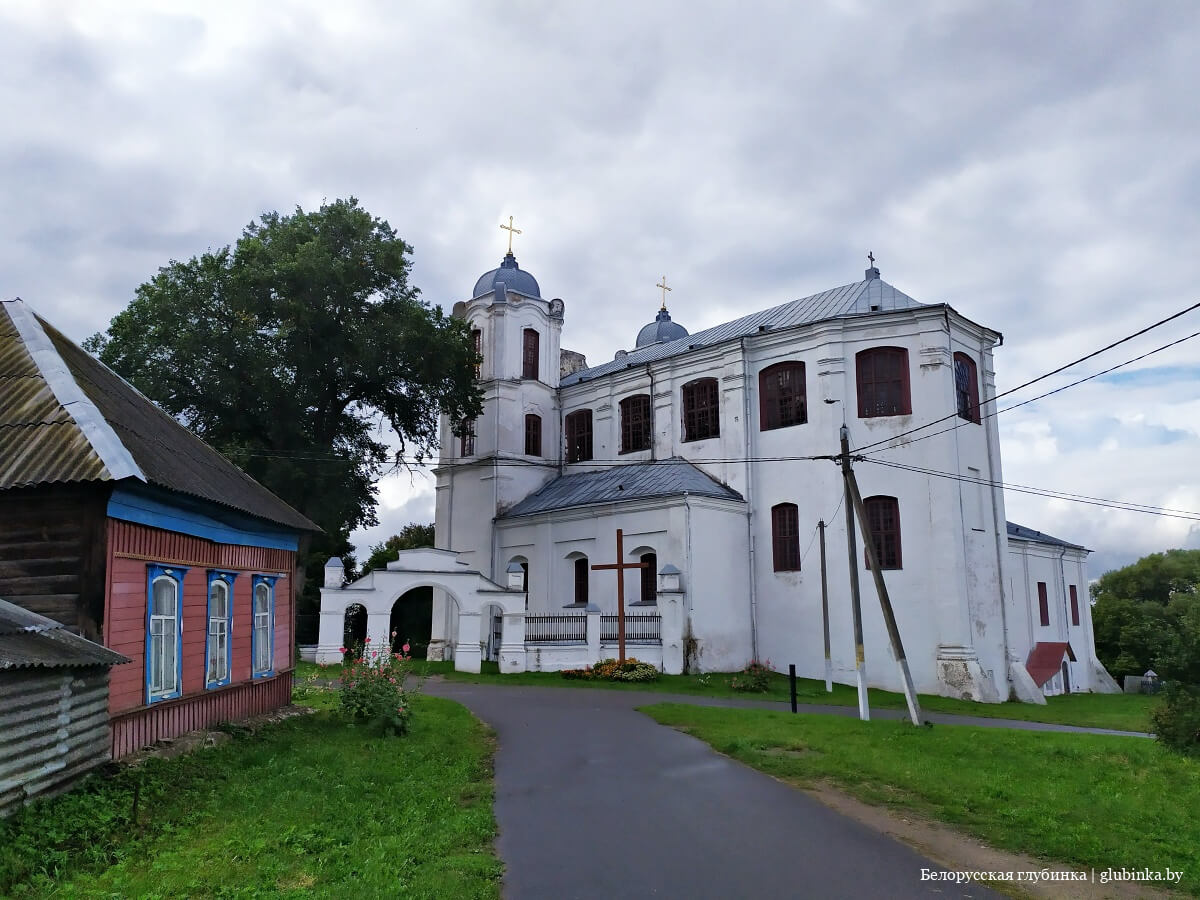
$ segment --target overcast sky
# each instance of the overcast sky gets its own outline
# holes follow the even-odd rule
[[[246,3],[0,2],[0,295],[21,297],[77,341],[104,327],[160,265],[236,241],[242,227],[263,212],[353,195],[415,247],[413,277],[426,299],[449,309],[505,251],[500,222],[516,216],[518,260],[568,310],[562,343],[600,363],[625,347],[658,307],[657,280],[668,275],[672,314],[692,331],[860,278],[871,249],[885,279],[922,302],[944,302],[1006,336],[996,355],[998,388],[1007,389],[1200,300],[1200,6],[1194,2],[666,3]],[[1008,482],[1186,510],[1200,510],[1199,338],[1131,367],[1000,417]],[[1008,493],[1008,518],[1094,548],[1092,576],[1151,551],[1200,544],[1198,523]],[[430,482],[394,476],[381,484],[381,527],[356,536],[361,550],[412,520],[433,521]],[[1200,311],[1044,384],[1052,388],[1200,329]]]

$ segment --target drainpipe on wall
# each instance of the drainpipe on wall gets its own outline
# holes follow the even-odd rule
[[[739,338],[743,368],[743,423],[746,465],[746,510],[749,563],[748,593],[749,597],[752,650],[752,658],[758,660],[756,590],[756,555],[753,528],[754,507],[752,435],[750,419],[750,381],[746,356],[745,336]]]

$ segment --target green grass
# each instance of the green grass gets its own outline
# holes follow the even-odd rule
[[[35,805],[0,825],[0,897],[226,897],[375,896],[496,898],[502,866],[491,849],[496,827],[492,811],[491,742],[486,731],[460,704],[418,695],[409,736],[381,739],[326,712],[294,718],[214,748],[173,760],[151,760],[136,769],[124,767],[112,777],[93,777],[76,791]],[[131,819],[134,787],[141,789],[137,825]]]
[[[1045,706],[1014,702],[987,704],[929,695],[918,695],[923,711],[1143,732],[1150,731],[1149,712],[1156,698],[1139,694],[1072,694],[1048,699]],[[416,663],[414,671],[420,672],[425,666],[431,674],[441,674],[449,681],[572,688],[646,691],[723,698],[753,699],[789,702],[788,676],[776,673],[772,675],[767,693],[752,694],[733,691],[728,685],[730,673],[712,673],[708,675],[662,675],[656,683],[593,682],[564,679],[556,672],[535,672],[500,674],[496,663],[484,663],[481,674],[455,672],[452,662]],[[822,680],[797,679],[799,703],[844,706],[857,706],[857,691],[851,686],[834,684],[832,693],[827,693]],[[868,694],[871,708],[904,710],[906,706],[903,695],[870,688]]]
[[[1183,890],[1200,893],[1200,763],[1171,753],[1152,741],[1118,737],[962,727],[915,728],[902,722],[857,720],[762,710],[659,704],[641,709],[659,722],[685,730],[722,752],[776,777],[802,785],[830,782],[869,803],[903,808],[952,825],[997,847],[1083,867],[1184,871]]]

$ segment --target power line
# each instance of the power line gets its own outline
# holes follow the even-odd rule
[[[1000,398],[1016,392],[1086,361],[1120,345],[1145,334],[1150,331],[1200,308],[1200,301],[1184,309],[1073,361],[1015,387],[987,399],[984,403],[993,403]],[[954,418],[959,415],[957,411],[944,417],[859,448],[858,453]],[[977,404],[977,408],[983,404]]]

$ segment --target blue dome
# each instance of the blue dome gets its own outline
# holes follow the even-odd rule
[[[664,343],[688,336],[689,332],[682,326],[672,321],[667,308],[661,308],[658,313],[655,321],[643,327],[639,332],[634,347],[639,348],[657,343]]]
[[[514,291],[526,296],[540,299],[540,291],[537,281],[530,273],[520,270],[514,255],[510,251],[504,258],[500,267],[483,274],[476,283],[472,297],[474,298],[492,292],[497,285],[504,284],[507,291]]]

